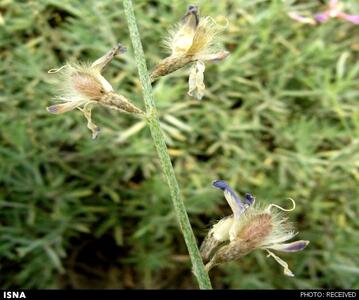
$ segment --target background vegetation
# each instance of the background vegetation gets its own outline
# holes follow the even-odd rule
[[[252,192],[260,202],[286,205],[288,196],[297,200],[297,209],[288,216],[297,223],[300,238],[312,241],[304,252],[283,256],[297,276],[293,279],[284,277],[280,266],[259,251],[249,255],[241,261],[227,264],[213,270],[210,274],[214,288],[359,288],[359,202],[359,128],[358,83],[359,26],[335,20],[317,27],[299,24],[286,17],[288,10],[318,11],[324,8],[319,1],[240,0],[208,1],[197,1],[203,15],[211,15],[220,24],[230,23],[222,35],[223,45],[232,53],[225,61],[207,66],[206,78],[207,94],[201,102],[187,96],[187,70],[181,70],[157,82],[153,88],[170,152],[196,236],[200,243],[213,221],[231,213],[221,193],[209,186],[212,180],[221,178],[228,181],[239,193]],[[196,288],[185,246],[177,226],[167,187],[163,180],[148,129],[140,120],[98,107],[93,112],[94,120],[103,130],[94,142],[79,111],[53,117],[44,108],[54,102],[53,75],[46,74],[48,69],[61,66],[66,60],[95,60],[119,41],[128,46],[129,52],[113,62],[104,74],[116,89],[143,108],[141,91],[121,0],[91,1],[1,1],[0,31],[0,287],[5,288]],[[160,44],[167,31],[183,14],[188,3],[184,1],[153,1],[135,0],[135,9],[150,69],[167,53]],[[359,3],[347,0],[347,9],[359,14]]]

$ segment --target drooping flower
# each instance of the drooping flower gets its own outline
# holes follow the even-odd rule
[[[166,45],[171,52],[170,56],[161,61],[154,69],[151,75],[151,80],[154,81],[160,77],[171,73],[187,65],[192,64],[190,71],[189,84],[189,95],[199,99],[203,97],[205,87],[204,82],[204,71],[205,67],[204,62],[222,60],[229,55],[229,51],[220,50],[218,46],[217,36],[219,32],[216,24],[211,17],[207,17],[200,19],[198,7],[190,4],[186,13],[174,30],[171,31],[169,37],[166,41]]]
[[[259,249],[263,249],[281,265],[284,269],[284,274],[288,276],[295,276],[290,270],[287,263],[276,255],[271,250],[285,252],[294,252],[302,250],[308,245],[309,241],[302,240],[286,243],[296,235],[293,225],[279,212],[273,209],[276,208],[286,211],[292,211],[295,207],[295,203],[292,199],[294,205],[292,209],[286,210],[275,204],[271,204],[266,207],[260,206],[255,203],[255,199],[251,194],[246,194],[243,202],[233,190],[228,185],[225,181],[217,180],[211,184],[218,189],[223,190],[224,196],[232,210],[233,214],[222,219],[213,225],[201,246],[201,253],[203,258],[206,263],[206,269],[209,270],[216,265],[227,262],[237,260],[255,250]]]
[[[77,108],[82,111],[87,121],[87,127],[91,130],[93,139],[99,134],[99,127],[92,122],[91,114],[93,105],[98,104],[123,112],[134,114],[143,114],[143,112],[123,96],[115,92],[110,84],[101,74],[106,65],[119,53],[127,50],[120,44],[103,56],[91,64],[80,64],[68,63],[60,68],[49,70],[49,73],[59,73],[61,76],[60,84],[61,84],[60,90],[61,96],[57,96],[56,99],[60,100],[62,103],[52,105],[47,107],[47,111],[53,114],[61,114],[73,110]]]
[[[359,25],[359,15],[352,15],[348,14],[343,11],[343,3],[338,0],[329,0],[326,10],[320,13],[314,15],[314,17],[307,17],[300,14],[296,12],[292,12],[288,13],[289,17],[299,22],[314,25],[321,23],[324,23],[333,18],[345,20],[357,25]]]

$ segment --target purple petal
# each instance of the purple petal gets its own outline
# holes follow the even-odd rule
[[[225,181],[221,180],[215,180],[212,182],[212,186],[219,189],[224,190],[229,187],[227,183]]]
[[[244,211],[245,209],[240,198],[237,195],[229,186],[225,181],[221,180],[216,180],[212,182],[212,186],[216,188],[224,191],[226,197],[227,194],[230,198],[231,199],[226,199],[230,202],[234,201],[238,206],[240,209],[240,211]],[[231,208],[234,209],[234,208],[235,207]]]
[[[323,23],[327,21],[328,21],[328,20],[330,17],[329,11],[328,13],[327,11],[319,14],[316,14],[314,18],[315,18],[315,20],[321,23]]]
[[[355,24],[359,25],[359,15],[351,15],[344,13],[340,13],[338,16],[338,18],[346,20],[354,24]]]
[[[305,240],[300,240],[290,243],[276,244],[268,247],[268,248],[279,251],[286,252],[295,252],[303,250],[309,243],[309,241]]]

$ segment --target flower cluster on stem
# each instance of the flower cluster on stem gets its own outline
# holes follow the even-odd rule
[[[272,252],[271,250],[283,252],[294,252],[302,250],[309,244],[309,241],[301,240],[285,243],[290,240],[297,234],[294,230],[292,223],[288,222],[288,219],[279,212],[275,210],[275,208],[286,211],[292,211],[295,207],[295,203],[292,199],[294,205],[291,210],[287,210],[275,204],[271,204],[266,207],[261,206],[255,203],[255,199],[252,195],[247,193],[243,201],[238,196],[225,181],[219,180],[215,180],[212,185],[216,188],[224,191],[224,196],[232,210],[233,214],[222,219],[212,227],[202,244],[200,250],[208,271],[215,266],[219,264],[240,259],[255,250],[260,249],[264,250],[280,264],[284,269],[284,274],[288,276],[295,276],[289,268],[287,263]]]

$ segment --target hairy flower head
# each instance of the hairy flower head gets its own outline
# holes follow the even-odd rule
[[[296,235],[293,224],[287,221],[287,218],[280,212],[274,209],[275,208],[286,211],[292,211],[295,207],[295,203],[292,199],[294,205],[291,210],[286,210],[275,204],[264,207],[255,203],[255,199],[251,194],[246,194],[243,202],[238,196],[228,185],[227,183],[221,180],[213,181],[213,187],[223,190],[226,199],[234,214],[226,217],[213,225],[201,246],[201,254],[206,263],[207,270],[218,264],[240,259],[242,257],[257,249],[262,249],[267,251],[268,255],[273,257],[284,269],[284,274],[288,276],[295,276],[289,269],[287,263],[268,249],[277,251],[288,252],[294,252],[302,250],[308,245],[309,241],[301,240],[289,243],[285,243]]]
[[[91,64],[68,63],[60,68],[50,70],[49,73],[58,73],[60,76],[60,84],[59,93],[62,95],[55,98],[63,103],[55,104],[47,108],[48,112],[55,114],[61,114],[73,110],[77,108],[82,111],[87,121],[88,128],[92,131],[93,139],[97,136],[99,129],[92,121],[91,114],[92,108],[94,104],[100,104],[107,107],[129,113],[142,114],[141,110],[132,104],[123,96],[115,93],[110,83],[103,77],[101,73],[105,66],[120,52],[125,52],[125,48],[119,44],[105,55]]]
[[[171,73],[187,65],[192,65],[190,70],[189,89],[189,95],[199,99],[203,97],[205,87],[203,82],[204,78],[204,62],[222,60],[228,56],[229,52],[220,49],[217,38],[219,31],[218,26],[211,17],[200,18],[198,7],[191,4],[179,23],[170,32],[169,36],[166,40],[165,43],[171,54],[156,66],[151,75],[151,80],[153,81],[160,77]]]

